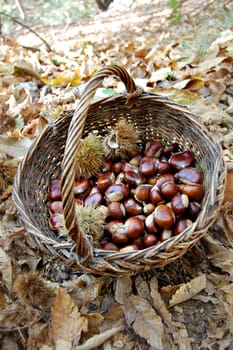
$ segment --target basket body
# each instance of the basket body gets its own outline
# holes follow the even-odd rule
[[[92,258],[86,263],[75,253],[74,244],[67,241],[59,240],[49,225],[49,215],[48,194],[49,182],[51,178],[61,177],[61,168],[69,127],[73,112],[67,112],[52,124],[47,125],[43,131],[34,142],[18,168],[13,191],[13,197],[22,221],[26,228],[29,239],[44,252],[82,271],[100,274],[115,275],[133,274],[165,266],[181,256],[202,237],[215,220],[223,199],[225,180],[225,167],[222,157],[220,145],[214,142],[205,128],[198,118],[194,116],[184,107],[179,105],[164,97],[147,93],[143,93],[134,98],[128,106],[127,101],[127,96],[122,94],[104,99],[90,104],[83,129],[83,138],[90,132],[95,132],[104,137],[122,116],[134,125],[140,132],[142,142],[156,139],[161,140],[164,145],[176,141],[182,150],[187,149],[193,151],[197,162],[203,170],[205,194],[202,203],[202,209],[197,219],[190,227],[180,234],[152,247],[139,251],[124,253],[106,251],[93,247]]]

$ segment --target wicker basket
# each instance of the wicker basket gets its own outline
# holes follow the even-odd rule
[[[145,93],[136,87],[134,82],[125,69],[117,65],[112,65],[98,71],[89,81],[75,111],[63,114],[54,124],[48,124],[33,143],[19,167],[15,178],[13,197],[22,221],[26,229],[28,239],[33,241],[34,246],[63,263],[74,267],[78,270],[92,273],[118,276],[126,274],[134,274],[165,266],[183,255],[203,236],[215,220],[223,199],[226,172],[220,145],[213,140],[199,119],[182,106],[177,104],[165,97],[149,93]],[[193,151],[197,160],[204,172],[204,181],[205,195],[202,201],[202,209],[196,221],[187,229],[180,234],[154,246],[142,250],[131,252],[122,252],[105,251],[94,246],[90,237],[80,232],[74,215],[75,210],[73,186],[75,169],[75,160],[82,137],[86,136],[90,132],[97,131],[101,135],[108,133],[110,128],[114,126],[122,115],[138,129],[143,137],[142,142],[153,139],[160,139],[164,144],[174,142],[179,143],[181,149],[189,149]],[[75,242],[59,239],[49,225],[49,209],[47,197],[50,179],[61,177],[62,198],[65,220],[70,236],[75,238]],[[118,76],[126,86],[127,93],[111,96],[93,103],[93,97],[102,80],[109,75]]]

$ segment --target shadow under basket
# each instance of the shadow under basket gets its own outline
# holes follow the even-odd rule
[[[75,111],[65,113],[53,123],[47,125],[33,143],[18,168],[13,189],[13,197],[22,222],[26,229],[26,236],[30,242],[44,253],[65,264],[74,267],[79,271],[97,274],[119,276],[126,274],[134,274],[165,266],[183,255],[206,233],[208,229],[215,221],[223,199],[225,184],[226,171],[222,156],[221,146],[215,142],[199,118],[191,114],[186,107],[177,104],[165,97],[145,92],[135,86],[134,81],[123,67],[116,65],[112,65],[101,69],[90,79]],[[180,234],[146,249],[129,252],[117,252],[103,250],[94,245],[90,236],[81,233],[77,228],[77,224],[74,212],[74,198],[73,187],[76,158],[81,139],[91,132],[96,132],[102,136],[106,135],[122,117],[129,121],[140,132],[141,142],[145,143],[150,140],[159,140],[165,145],[176,141],[182,150],[191,150],[195,155],[196,161],[200,166],[204,175],[204,180],[203,184],[205,192],[201,205],[201,211],[195,222]],[[62,200],[66,225],[71,237],[76,236],[75,240],[59,239],[49,224],[49,208],[48,191],[51,178],[61,178]],[[113,74],[122,80],[126,87],[126,93],[112,96],[93,102],[93,96],[105,77]]]

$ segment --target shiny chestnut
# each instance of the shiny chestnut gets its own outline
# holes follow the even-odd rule
[[[165,229],[161,232],[160,237],[160,241],[162,241],[162,242],[167,240],[168,239],[172,236],[172,230],[168,229]]]
[[[150,191],[150,201],[154,204],[156,205],[157,204],[163,201],[163,198],[159,189],[157,186],[158,185],[156,185],[152,187]]]
[[[184,218],[182,218],[177,221],[175,226],[173,232],[174,235],[178,235],[179,234],[189,227],[192,223],[192,221],[188,219]]]
[[[105,192],[105,197],[108,202],[117,202],[122,200],[128,196],[129,192],[129,191],[128,187],[124,184],[114,184],[110,186],[109,186]]]
[[[139,250],[138,246],[135,244],[129,244],[131,245],[127,245],[119,249],[121,250],[118,250],[122,253],[126,253],[135,251]]]
[[[188,196],[190,200],[195,201],[200,201],[204,195],[204,188],[201,184],[197,184],[191,183],[193,184],[189,183],[191,184],[180,184],[179,187],[180,191]]]
[[[193,183],[197,183],[201,184],[203,181],[203,174],[198,171],[195,167],[187,167],[178,171],[174,176],[175,180],[179,181],[186,184]]]
[[[102,194],[98,192],[96,192],[91,194],[90,194],[86,197],[84,201],[84,205],[92,205],[96,206],[102,204],[104,199]]]
[[[120,202],[110,202],[108,205],[107,210],[108,208],[108,215],[115,219],[120,219],[124,218],[126,213],[124,205]]]
[[[174,177],[174,175],[169,173],[165,174],[163,174],[157,178],[156,184],[159,189],[160,189],[162,185],[166,182],[175,182]]]
[[[100,242],[100,245],[103,250],[118,251],[119,251],[119,249],[116,244],[112,243],[114,242],[109,242],[103,241],[105,242]]]
[[[123,222],[122,220],[115,220],[117,219],[110,221],[105,224],[104,227],[104,233],[107,237],[111,237],[113,233],[117,232],[118,230],[122,228]]]
[[[201,207],[200,203],[196,202],[194,202],[190,201],[188,211],[188,218],[189,216],[191,220],[196,220],[196,219],[200,212],[201,208]]]
[[[132,171],[125,171],[124,174],[124,180],[127,184],[131,185],[135,185],[137,186],[145,182],[145,178],[139,173],[136,173]]]
[[[160,227],[164,229],[170,229],[175,223],[175,216],[173,212],[169,206],[165,204],[161,204],[157,206],[154,211],[154,219],[156,224]]]
[[[164,155],[166,157],[170,157],[172,153],[174,153],[178,152],[179,148],[179,144],[174,142],[174,143],[169,144],[164,146],[162,151],[162,155]]]
[[[187,209],[189,205],[189,200],[188,196],[179,192],[172,197],[171,202],[171,207],[173,211],[176,215],[180,215],[184,213]]]
[[[162,151],[163,145],[162,147],[162,143],[158,140],[153,140],[155,141],[150,141],[146,143],[146,144],[144,152],[145,156],[154,157],[159,157]]]
[[[169,160],[171,166],[176,169],[181,169],[186,167],[190,167],[195,161],[195,157],[192,151],[182,151],[184,152],[179,152],[172,154]]]
[[[132,198],[128,198],[123,202],[124,204],[125,210],[128,215],[130,215],[134,216],[138,215],[142,213],[142,206],[138,203]]]
[[[61,200],[61,184],[59,179],[52,179],[50,180],[48,196],[50,200],[57,201]]]
[[[161,187],[160,191],[163,197],[167,198],[165,199],[170,199],[179,191],[179,187],[172,181],[168,181],[170,182],[165,182]]]
[[[157,244],[158,240],[158,237],[152,234],[146,234],[143,238],[143,243],[146,249],[147,248],[153,246],[156,244]]]
[[[91,188],[91,184],[89,179],[78,179],[80,180],[76,180],[74,186],[74,194],[75,196],[86,195],[90,192]]]
[[[155,159],[151,157],[146,156],[141,159],[139,167],[140,173],[144,176],[148,177],[154,175],[156,171],[156,163]]]
[[[144,224],[143,220],[142,220],[137,217],[129,217],[125,222],[125,224],[127,235],[130,238],[135,239],[139,237],[143,234],[144,230]]]
[[[146,184],[142,184],[138,186],[137,186],[135,190],[134,191],[134,198],[139,202],[145,203],[150,201],[150,192],[152,188],[152,185]]]
[[[148,215],[145,220],[145,227],[147,232],[153,234],[155,234],[159,232],[159,229],[155,222],[154,218],[154,214],[152,213]]]
[[[111,185],[115,182],[115,175],[112,171],[104,173],[98,177],[97,182],[97,186],[103,191],[104,191]]]
[[[156,165],[156,170],[158,174],[163,174],[170,173],[171,169],[169,162],[164,160],[159,160]]]
[[[54,201],[50,203],[50,209],[51,213],[57,213],[62,214],[63,212],[63,208],[62,201]]]
[[[110,159],[104,159],[102,165],[101,169],[103,173],[104,172],[111,172],[112,170],[113,163],[112,162]]]

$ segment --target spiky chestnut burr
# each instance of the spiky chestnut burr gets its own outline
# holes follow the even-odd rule
[[[88,136],[84,138],[81,142],[81,144],[77,158],[76,175],[79,179],[81,177],[88,178],[89,178],[96,175],[100,169],[103,162],[104,156],[104,152],[101,140],[95,135],[93,134],[89,134]]]
[[[103,206],[98,206],[98,207],[91,205],[84,206],[80,205],[79,205],[77,206],[76,207],[76,216],[77,216],[80,229],[83,233],[84,234],[92,235],[94,241],[99,241],[103,236],[103,231],[106,215],[107,217],[107,208]]]
[[[78,223],[80,229],[83,234],[92,235],[94,241],[98,241],[102,238],[105,219],[107,217],[108,213],[107,207],[103,206],[85,205],[87,206],[80,205],[76,205],[76,215]],[[65,226],[64,218],[63,214],[56,214],[59,218],[60,222],[59,226],[56,228],[60,237],[67,237],[67,230]]]
[[[114,159],[118,157],[124,160],[133,155],[138,149],[137,145],[138,139],[138,132],[133,125],[124,119],[119,121],[111,132],[103,139],[103,143],[104,153],[107,158]]]
[[[28,304],[36,307],[43,306],[43,308],[49,308],[54,301],[55,293],[53,289],[48,286],[45,280],[35,271],[28,271],[30,272],[18,275],[13,285],[13,289],[17,296],[24,304]]]

